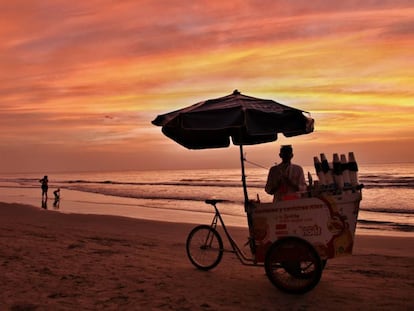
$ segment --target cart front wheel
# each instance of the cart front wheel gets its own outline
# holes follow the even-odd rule
[[[321,277],[322,271],[322,265],[320,257],[314,247],[308,242],[302,239],[295,237],[287,237],[274,242],[266,253],[265,264],[266,275],[273,284],[282,291],[294,294],[302,294],[311,290],[317,285]]]
[[[218,232],[213,228],[207,225],[201,225],[194,228],[190,233],[187,239],[186,245],[186,249],[188,257],[192,264],[199,269],[204,270],[209,270],[217,266],[222,259],[223,251],[223,243],[221,238]]]

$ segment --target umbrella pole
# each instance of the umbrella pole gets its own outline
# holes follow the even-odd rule
[[[243,146],[244,145],[240,144],[240,155],[241,165],[242,181],[244,196],[244,201],[245,209],[247,212],[247,207],[249,199],[248,200],[248,195],[246,181],[245,170],[244,161]]]
[[[244,203],[245,211],[247,215],[247,219],[249,231],[249,245],[253,256],[255,256],[256,250],[256,248],[253,231],[253,223],[251,207],[249,206],[249,202],[247,188],[245,171],[244,160],[243,146],[241,143],[240,148],[240,158],[241,162],[242,180],[244,195]]]

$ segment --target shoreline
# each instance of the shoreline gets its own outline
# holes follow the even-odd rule
[[[128,217],[133,219],[137,219],[172,222],[182,222],[191,224],[210,223],[213,215],[213,211],[204,213],[191,211],[173,209],[169,210],[158,208],[145,203],[151,202],[152,200],[139,199],[113,196],[89,192],[79,191],[75,190],[64,189],[61,201],[58,207],[53,206],[53,195],[48,197],[47,204],[47,210],[55,211],[61,213],[67,214],[102,215]],[[42,199],[38,188],[0,188],[0,202],[30,205],[42,209]],[[238,227],[246,227],[247,223],[244,216],[236,216],[224,215],[226,225]],[[201,201],[200,204],[205,204]]]
[[[209,224],[213,216],[213,210],[206,209],[207,212],[199,212],[174,209],[165,209],[155,207],[152,199],[140,199],[114,196],[68,189],[63,189],[63,194],[59,207],[53,207],[53,196],[52,191],[49,191],[49,197],[47,203],[47,209],[67,214],[84,214],[122,216],[138,219],[173,222],[182,222],[192,224]],[[9,186],[11,187],[0,187],[0,201],[7,203],[13,203],[30,205],[42,209],[41,193],[39,188]],[[364,228],[366,222],[362,221],[357,224],[356,235],[385,236],[390,236],[414,238],[414,232],[401,230],[386,230],[371,228]],[[246,215],[234,216],[222,214],[227,226],[246,228],[247,226]],[[361,209],[360,214],[366,212]],[[200,201],[200,206],[205,204]]]
[[[28,205],[0,203],[0,272],[4,281],[0,288],[0,308],[18,310],[51,310],[98,309],[121,310],[140,309],[163,310],[232,310],[249,309],[274,310],[276,305],[280,310],[319,310],[322,305],[329,310],[369,309],[384,310],[410,310],[414,305],[412,291],[414,284],[414,239],[407,238],[359,235],[355,237],[354,255],[329,260],[319,284],[307,294],[299,296],[282,293],[269,282],[262,267],[243,266],[233,254],[225,253],[222,262],[213,270],[206,272],[195,269],[188,260],[185,249],[186,238],[194,224],[154,221],[118,216],[57,213]],[[247,235],[246,228],[230,227],[231,234],[239,245],[243,245]]]

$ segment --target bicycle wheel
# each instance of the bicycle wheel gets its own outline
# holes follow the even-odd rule
[[[222,258],[223,252],[223,243],[221,238],[218,232],[213,228],[207,225],[201,225],[194,228],[190,233],[187,239],[186,245],[186,249],[188,257],[192,264],[198,268],[202,270],[209,270],[213,268],[218,265]]]
[[[322,271],[322,267],[321,260],[317,252],[313,246],[305,240],[295,237],[289,237],[277,241],[273,243],[266,254],[265,265],[266,275],[273,284],[282,291],[294,294],[302,294],[314,288],[318,283],[321,277]]]

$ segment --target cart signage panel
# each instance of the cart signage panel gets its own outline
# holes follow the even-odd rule
[[[353,244],[357,218],[361,197],[360,193],[348,193],[350,194],[332,195],[326,195],[315,198],[308,198],[270,203],[254,203],[254,209],[252,213],[253,224],[252,233],[255,240],[256,250],[255,254],[257,262],[264,262],[266,252],[272,243],[281,238],[287,236],[294,236],[302,238],[312,244],[318,252],[322,259],[332,258],[352,253]]]

